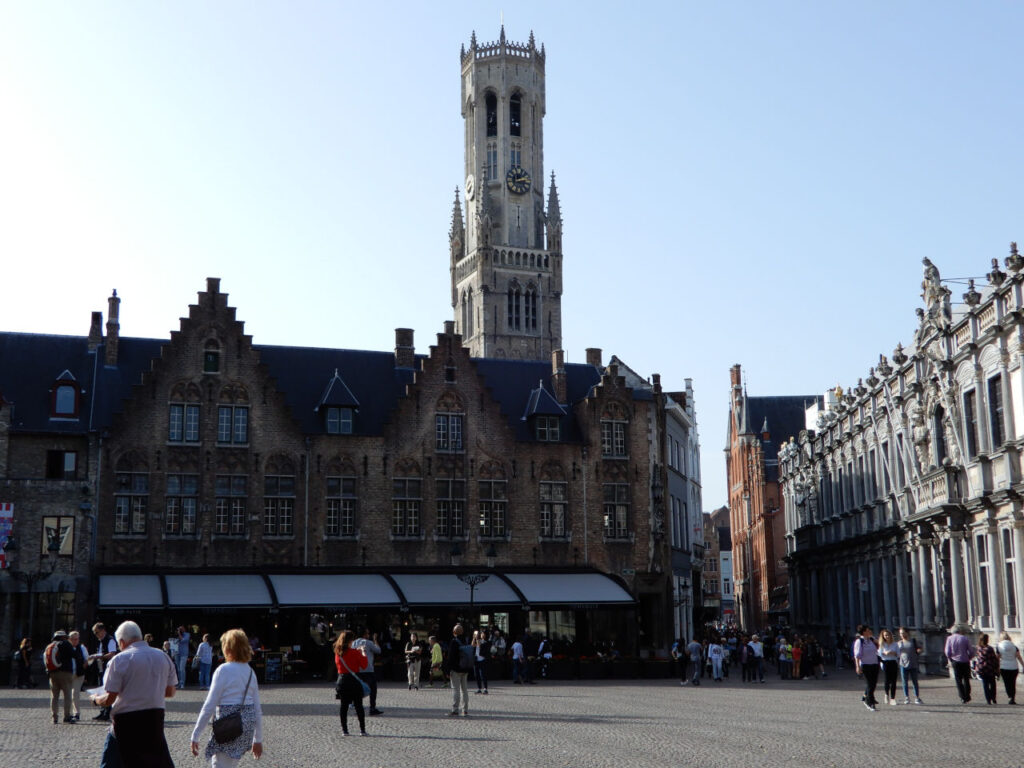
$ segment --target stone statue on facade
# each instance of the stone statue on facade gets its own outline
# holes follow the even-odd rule
[[[925,268],[921,294],[925,304],[924,318],[936,328],[941,331],[948,330],[951,324],[952,316],[950,297],[951,291],[942,285],[939,270],[926,256],[923,260]]]
[[[923,472],[933,467],[931,459],[931,436],[927,424],[925,410],[921,403],[916,403],[912,409],[911,418],[913,426],[913,440],[919,464]]]

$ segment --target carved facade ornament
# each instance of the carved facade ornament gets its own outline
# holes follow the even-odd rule
[[[913,426],[913,440],[919,463],[922,470],[931,469],[933,465],[931,458],[931,437],[927,424],[925,406],[919,402],[914,405],[911,414]]]

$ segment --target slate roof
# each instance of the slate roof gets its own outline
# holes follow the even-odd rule
[[[815,395],[802,396],[771,396],[746,398],[749,424],[763,424],[766,420],[771,440],[763,443],[766,468],[765,469],[766,481],[778,481],[778,449],[784,441],[796,436],[805,428],[805,409],[813,403],[823,404],[823,397]]]
[[[78,434],[107,429],[146,370],[150,370],[168,339],[120,338],[117,367],[104,366],[105,345],[90,353],[87,337],[0,332],[0,398],[12,404],[12,431]],[[303,431],[312,434],[325,432],[324,416],[316,411],[319,404],[358,405],[353,424],[355,434],[380,434],[396,404],[414,378],[414,369],[396,368],[393,352],[253,345]],[[476,369],[519,441],[533,441],[532,422],[523,418],[534,399],[536,414],[563,410],[551,395],[554,390],[549,362],[477,358]],[[65,369],[72,374],[83,392],[79,420],[50,420],[50,390]],[[565,364],[568,405],[583,400],[600,381],[601,370],[589,364]],[[582,440],[570,410],[562,415],[562,440],[567,443]],[[644,389],[633,389],[634,399],[651,400],[652,392]]]

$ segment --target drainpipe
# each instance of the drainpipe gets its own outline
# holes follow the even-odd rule
[[[310,460],[310,447],[311,441],[309,437],[305,437],[305,444],[306,451],[305,456],[305,481],[304,504],[304,515],[305,519],[304,530],[304,567],[308,567],[308,559],[309,549],[308,545],[309,533],[309,480],[310,470],[309,466]]]

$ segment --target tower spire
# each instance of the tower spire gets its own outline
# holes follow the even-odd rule
[[[552,170],[548,198],[548,205],[545,219],[547,230],[547,246],[550,251],[561,252],[562,245],[561,241],[562,221],[558,192],[554,174]]]
[[[462,259],[465,251],[465,230],[461,202],[459,196],[459,191],[457,186],[455,191],[450,231],[449,234],[451,258],[453,265]]]

